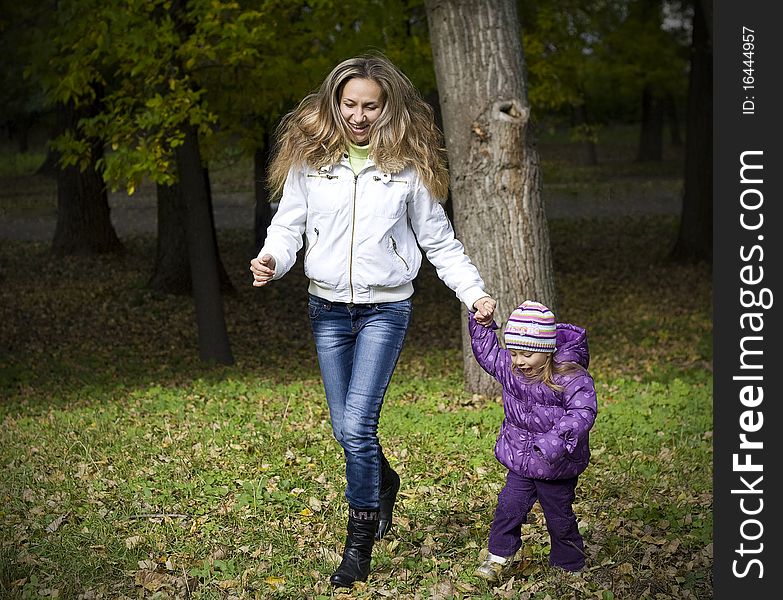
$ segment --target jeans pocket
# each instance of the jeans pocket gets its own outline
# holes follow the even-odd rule
[[[310,298],[308,302],[308,313],[311,320],[317,319],[324,307],[324,304],[321,302]]]
[[[412,301],[409,299],[392,302],[380,303],[376,305],[376,309],[381,312],[391,313],[402,316],[410,316],[412,309]]]

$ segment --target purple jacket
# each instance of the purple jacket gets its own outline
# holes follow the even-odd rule
[[[508,469],[524,477],[549,480],[565,479],[577,476],[587,467],[589,460],[589,432],[596,418],[597,405],[593,379],[588,372],[589,352],[585,330],[575,325],[558,323],[554,361],[559,362],[573,362],[583,366],[584,371],[554,376],[555,383],[565,388],[558,393],[543,383],[527,380],[523,375],[512,372],[510,353],[501,347],[494,331],[498,326],[493,322],[491,327],[482,326],[475,321],[473,314],[469,312],[469,328],[473,352],[480,366],[501,383],[505,415],[495,447],[495,457]]]

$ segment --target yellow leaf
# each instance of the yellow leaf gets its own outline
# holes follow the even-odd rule
[[[281,577],[270,576],[265,579],[266,583],[271,586],[279,586],[284,584],[285,583],[285,579]]]

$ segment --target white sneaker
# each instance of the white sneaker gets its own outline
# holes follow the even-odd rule
[[[475,571],[475,575],[491,582],[496,582],[503,578],[512,572],[515,566],[514,556],[504,557],[489,553],[487,557]]]

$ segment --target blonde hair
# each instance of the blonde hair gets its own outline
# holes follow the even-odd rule
[[[442,135],[435,123],[433,111],[404,73],[383,56],[374,54],[360,56],[343,61],[332,70],[316,91],[306,96],[295,109],[284,116],[276,130],[277,142],[269,168],[268,185],[274,199],[281,192],[290,167],[308,165],[315,168],[337,163],[347,148],[350,140],[349,131],[339,109],[340,96],[345,85],[352,78],[373,80],[382,90],[383,107],[380,115],[370,128],[369,137],[370,157],[381,171],[397,173],[410,164],[414,167],[424,184],[436,199],[445,201],[448,191],[448,179]]]
[[[554,378],[555,375],[566,375],[572,373],[578,373],[586,371],[581,365],[573,362],[558,362],[554,361],[552,353],[547,353],[547,357],[545,362],[536,373],[532,374],[529,378],[535,381],[540,381],[552,389],[557,392],[563,391],[564,387],[555,383]]]

